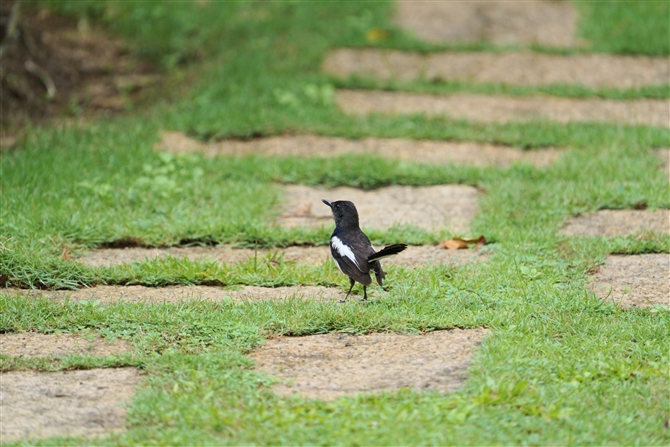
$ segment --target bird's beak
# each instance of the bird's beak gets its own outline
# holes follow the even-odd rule
[[[328,200],[323,199],[322,202],[327,205],[332,209],[332,202]]]

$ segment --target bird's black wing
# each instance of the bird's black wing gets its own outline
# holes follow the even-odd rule
[[[368,257],[375,252],[367,236],[359,230],[358,232],[342,232],[336,230],[333,234],[330,241],[330,247],[331,253],[341,271],[354,280],[366,285],[371,284],[370,271],[368,261]]]

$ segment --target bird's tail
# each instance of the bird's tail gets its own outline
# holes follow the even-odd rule
[[[386,247],[378,252],[375,253],[368,258],[368,263],[372,263],[381,259],[395,255],[401,252],[407,248],[407,244],[395,244]]]

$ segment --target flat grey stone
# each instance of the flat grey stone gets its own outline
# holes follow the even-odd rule
[[[58,334],[47,334],[32,332],[23,332],[19,333],[12,333],[0,334],[0,353],[13,357],[38,357],[53,356],[60,357],[76,354],[80,355],[105,356],[114,355],[132,351],[132,345],[122,340],[116,340],[109,342],[98,336],[89,339],[82,336],[68,333]]]
[[[578,236],[599,236],[608,237],[632,235],[648,231],[663,234],[670,234],[670,210],[664,209],[662,210],[600,210],[594,213],[582,215],[570,219],[560,231],[562,234]]]
[[[334,225],[330,208],[323,204],[320,200],[350,200],[356,205],[360,218],[361,228],[384,230],[393,226],[406,224],[430,231],[448,230],[454,233],[467,234],[472,220],[478,212],[477,191],[474,187],[463,185],[442,185],[422,187],[393,186],[366,191],[348,187],[340,187],[329,189],[318,188],[301,185],[287,185],[281,224],[288,227],[298,226],[307,227],[330,227]]]
[[[334,157],[352,155],[372,155],[409,162],[445,164],[459,164],[484,167],[508,167],[515,163],[529,163],[537,167],[548,166],[560,156],[563,150],[555,148],[524,150],[503,145],[468,142],[375,138],[351,139],[311,135],[279,136],[253,139],[248,141],[234,140],[224,140],[208,143],[197,141],[180,132],[163,132],[156,149],[176,153],[201,154],[212,157],[221,156],[253,156]]]
[[[578,12],[572,3],[568,1],[493,2],[471,1],[404,1],[396,1],[395,23],[401,28],[411,32],[419,39],[434,43],[458,44],[467,43],[488,42],[500,45],[537,45],[555,47],[569,47],[580,46],[581,42],[577,37],[577,26]]]
[[[412,93],[377,91],[341,90],[336,92],[336,102],[345,113],[356,115],[384,114],[395,115],[423,114],[427,116],[441,116],[452,119],[463,119],[488,123],[526,122],[537,120],[545,120],[563,123],[576,122],[604,122],[662,127],[670,127],[670,104],[668,100],[644,99],[623,101],[597,98],[581,99],[544,96],[526,96],[522,97],[481,95],[462,93],[447,95],[436,95]]]
[[[343,396],[365,393],[391,392],[405,388],[447,392],[454,391],[464,383],[468,366],[477,345],[481,343],[487,331],[483,328],[434,331],[424,335],[416,335],[381,333],[357,336],[348,334],[332,333],[301,337],[281,337],[269,340],[250,355],[257,362],[256,369],[282,380],[274,386],[274,391],[281,395],[299,394],[304,397],[327,400]]]
[[[241,302],[271,300],[286,300],[292,298],[310,300],[331,300],[344,298],[344,293],[341,289],[316,286],[275,287],[244,286],[233,289],[229,289],[218,286],[180,286],[150,287],[137,285],[125,286],[111,286],[102,285],[85,289],[44,291],[38,290],[14,290],[17,294],[46,298],[61,301],[67,300],[74,301],[98,301],[102,305],[108,305],[118,303],[179,303],[189,301],[208,301],[219,302],[224,301]]]
[[[354,76],[382,80],[411,81],[415,80],[484,83],[524,86],[579,85],[593,88],[608,87],[625,89],[646,86],[667,84],[670,74],[670,64],[666,57],[629,56],[602,54],[585,54],[561,55],[524,52],[491,53],[477,52],[449,52],[424,55],[393,50],[365,49],[340,49],[329,52],[322,66],[325,72],[340,78]]]
[[[93,250],[82,257],[76,259],[76,261],[93,267],[107,267],[155,259],[166,258],[170,256],[180,259],[199,260],[229,264],[252,262],[255,258],[260,262],[265,262],[272,259],[281,259],[286,262],[291,262],[315,265],[323,265],[331,256],[327,245],[320,246],[295,246],[283,248],[256,249],[250,248],[234,248],[229,246],[211,247],[185,247],[151,248],[134,247],[128,248],[106,248]],[[478,250],[449,250],[437,245],[428,245],[424,246],[410,246],[400,255],[385,259],[383,265],[392,265],[408,267],[419,267],[433,264],[458,265],[482,261],[487,258],[486,254]]]
[[[608,302],[613,302],[625,307],[650,307],[658,304],[670,307],[670,254],[663,253],[659,254],[623,255],[612,255],[608,256],[604,265],[599,267],[592,277],[593,281],[589,285],[589,289],[602,299]]]
[[[124,428],[126,411],[124,406],[129,403],[140,380],[138,370],[134,368],[111,368],[107,369],[78,370],[53,372],[15,371],[0,373],[0,382],[2,389],[0,404],[2,415],[2,424],[0,424],[0,437],[3,443],[26,439],[60,436],[99,436],[118,431]]]

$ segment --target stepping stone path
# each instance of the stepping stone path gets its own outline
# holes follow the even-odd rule
[[[421,80],[435,82],[465,82],[501,84],[523,86],[570,85],[575,83],[592,88],[611,87],[624,89],[665,84],[670,77],[670,65],[667,58],[636,56],[626,56],[599,54],[573,55],[567,56],[526,52],[513,52],[496,54],[479,52],[434,53],[427,55],[391,50],[359,49],[339,49],[329,53],[323,64],[323,71],[339,78],[354,76],[372,79],[406,81]]]
[[[12,333],[0,334],[0,353],[12,357],[41,357],[52,356],[61,357],[69,355],[79,355],[106,356],[132,352],[132,346],[123,340],[116,340],[109,342],[98,336],[89,339],[75,334],[47,334],[28,332],[22,333]]]
[[[138,370],[134,368],[111,368],[105,369],[77,370],[54,372],[18,371],[0,373],[2,418],[0,426],[0,438],[3,444],[21,439],[42,438],[57,436],[93,436],[104,435],[124,428],[126,411],[124,406],[129,403],[140,380]]]
[[[256,369],[283,380],[273,387],[279,395],[290,395],[298,393],[304,397],[326,400],[361,393],[389,392],[405,388],[436,391],[453,391],[462,384],[475,347],[480,344],[486,333],[484,328],[464,330],[460,329],[437,331],[422,335],[390,334],[373,334],[358,336],[340,333],[332,333],[302,337],[282,337],[268,340],[264,345],[254,351],[250,356],[257,362]]]
[[[564,55],[542,54],[519,50],[492,53],[478,52],[451,52],[426,55],[396,51],[339,49],[330,53],[324,61],[323,70],[340,78],[355,76],[385,80],[409,81],[414,79],[534,86],[556,84],[577,84],[592,88],[628,88],[667,84],[670,68],[665,57],[661,58],[591,54]],[[645,99],[622,101],[593,98],[583,99],[552,97],[547,95],[518,97],[478,95],[460,93],[449,95],[426,95],[398,92],[362,91],[337,91],[336,102],[344,112],[352,114],[420,114],[493,123],[523,122],[540,119],[561,122],[605,122],[663,127],[670,127],[670,108],[667,100]],[[419,38],[433,43],[452,44],[486,42],[498,45],[542,46],[567,48],[581,46],[576,34],[577,11],[570,2],[487,2],[465,1],[424,2],[398,1],[396,5],[396,22],[398,26]]]
[[[407,224],[431,231],[447,228],[458,234],[468,234],[470,222],[478,210],[476,199],[478,193],[475,188],[463,185],[444,185],[425,187],[396,186],[369,191],[345,187],[323,189],[300,185],[287,185],[285,189],[286,198],[280,218],[281,225],[288,227],[334,227],[331,210],[320,201],[325,198],[332,200],[347,199],[355,203],[361,216],[361,227],[371,229],[385,229],[397,224]],[[109,266],[170,256],[222,262],[228,264],[248,261],[256,256],[263,258],[271,256],[282,257],[286,261],[316,264],[321,264],[330,258],[329,247],[293,247],[277,249],[234,249],[230,247],[201,247],[152,249],[148,248],[107,249],[94,250],[78,261],[91,266]],[[385,260],[383,264],[411,267],[434,264],[460,264],[483,260],[487,257],[475,250],[450,251],[438,246],[409,247],[402,255]],[[288,294],[258,293],[260,299],[280,299]],[[211,292],[204,293],[204,289],[193,293],[210,297]],[[300,289],[294,292],[301,295]]]
[[[501,45],[538,45],[560,47],[571,47],[580,46],[580,41],[576,38],[578,14],[573,4],[567,1],[507,2],[453,1],[420,2],[407,0],[396,2],[396,11],[395,22],[401,28],[413,34],[419,39],[434,43],[442,44],[490,42]]]
[[[623,256],[619,255],[608,256],[604,265],[598,268],[593,277],[593,282],[589,284],[589,289],[606,302],[613,302],[625,307],[649,307],[655,305],[662,305],[670,307],[670,254],[648,254]]]
[[[282,258],[286,262],[293,262],[305,264],[321,265],[331,257],[329,246],[307,247],[297,246],[273,249],[242,249],[223,246],[221,247],[186,247],[152,248],[98,249],[90,252],[76,261],[94,267],[106,267],[167,257],[184,258],[195,261],[200,260],[230,264],[247,262],[255,257],[261,260]],[[410,246],[400,256],[384,259],[384,266],[392,265],[396,266],[415,267],[436,264],[457,265],[485,260],[487,255],[477,250],[447,250],[440,246]]]
[[[582,85],[593,88],[607,87],[628,88],[667,83],[669,67],[665,58],[600,55],[557,56],[527,52],[489,53],[439,53],[426,56],[396,51],[340,49],[330,53],[324,63],[324,71],[341,78],[355,76],[385,80],[409,81],[413,80],[482,82],[521,85],[573,84],[577,80]],[[464,94],[442,96],[381,92],[342,91],[337,94],[338,105],[350,113],[422,113],[489,122],[506,122],[542,118],[563,122],[592,120],[666,127],[670,126],[670,114],[667,100],[610,101],[604,100],[580,100],[546,97],[514,98]],[[575,12],[555,14],[552,20],[535,20],[553,8],[573,8],[569,2],[543,2],[482,4],[475,2],[399,2],[397,20],[400,26],[414,31],[418,37],[437,43],[474,42],[483,40],[498,44],[529,44],[575,46],[574,31]],[[656,304],[669,305],[668,274],[668,254],[613,256],[597,270],[589,287],[600,297],[628,307],[644,307]],[[670,210],[601,210],[570,219],[559,232],[569,236],[628,236],[649,232],[670,234]],[[664,171],[670,176],[670,148],[656,150]],[[545,33],[547,26],[557,25],[546,35],[564,36],[552,41],[539,41],[543,36],[533,36],[533,32]],[[505,38],[506,30],[523,24],[515,35]],[[518,8],[513,16],[504,8]]]
[[[349,155],[375,155],[389,159],[434,164],[460,164],[483,167],[507,167],[516,162],[527,162],[537,167],[547,166],[555,161],[563,151],[555,148],[539,149],[528,151],[501,145],[465,142],[398,139],[366,138],[358,140],[310,135],[296,136],[281,136],[255,139],[247,141],[237,140],[224,140],[212,143],[203,143],[193,139],[180,132],[163,132],[161,139],[155,148],[173,153],[195,153],[210,156],[278,156],[313,157],[335,157]]]
[[[347,113],[357,115],[384,114],[394,115],[423,114],[427,116],[441,116],[453,119],[464,119],[488,123],[527,122],[537,120],[549,120],[561,123],[578,122],[609,122],[633,125],[643,125],[661,127],[670,127],[670,108],[667,100],[643,99],[625,101],[595,98],[583,99],[552,97],[546,95],[517,97],[505,96],[495,96],[461,93],[452,94],[448,96],[398,92],[347,90],[341,90],[335,93],[335,99],[340,108]]]
[[[608,237],[632,235],[644,232],[654,232],[664,234],[670,234],[670,210],[653,210],[603,210],[570,219],[561,230],[562,234],[573,236],[601,236]]]
[[[396,6],[396,24],[424,41],[447,45],[485,42],[516,47],[515,51],[488,53],[456,52],[422,55],[386,50],[336,50],[327,55],[322,70],[340,78],[355,76],[389,81],[444,81],[533,86],[576,83],[591,88],[634,88],[668,83],[668,59],[605,55],[556,55],[517,50],[534,45],[572,49],[583,45],[576,36],[578,13],[571,2],[425,2],[399,1]],[[438,331],[423,335],[373,334],[358,336],[334,333],[304,337],[278,337],[250,353],[258,369],[282,380],[274,386],[277,393],[321,399],[410,388],[418,390],[452,391],[462,385],[473,351],[486,334],[485,328]],[[2,416],[0,435],[3,443],[28,438],[71,435],[96,436],[124,428],[125,405],[129,402],[141,377],[134,367],[55,372],[14,371],[0,373]],[[435,95],[395,92],[341,90],[334,97],[341,110],[351,114],[422,114],[491,123],[548,120],[559,122],[593,122],[670,127],[668,100],[643,99],[627,101],[563,98],[546,95],[513,97],[467,94]],[[164,133],[157,148],[171,152],[204,154],[208,156],[263,156],[330,157],[351,154],[371,154],[403,161],[505,167],[524,161],[538,167],[550,165],[561,153],[560,149],[524,151],[501,145],[371,138],[357,140],[312,136],[288,136],[202,144],[177,133]],[[397,224],[408,224],[430,231],[448,230],[458,235],[469,235],[471,219],[478,213],[476,188],[460,185],[442,185],[418,188],[396,186],[367,192],[350,188],[321,189],[295,185],[285,187],[286,198],[279,220],[283,226],[332,227],[331,215],[321,199],[348,199],[357,203],[364,228],[385,229]],[[190,300],[246,302],[256,300],[306,299],[328,301],[343,298],[345,291],[339,288],[311,287],[186,287],[100,286],[73,291],[19,291],[15,293],[59,300],[99,300],[101,305],[121,302],[174,303]],[[610,256],[596,272],[589,288],[602,298],[627,306],[668,305],[670,254]],[[127,343],[82,338],[71,334],[52,335],[21,333],[0,335],[2,353],[9,356],[36,357],[76,354],[103,356],[132,351]],[[651,231],[668,235],[668,211],[604,210],[570,220],[561,233],[573,236],[618,236]],[[243,250],[226,247],[194,247],[190,248],[98,250],[78,260],[96,267],[167,256],[214,260],[227,263],[244,262],[254,255],[269,257],[274,250]],[[470,263],[486,257],[471,250],[448,251],[439,247],[411,247],[400,256],[384,261],[389,265],[415,267],[429,263]],[[292,247],[275,251],[289,262],[323,262],[328,256],[327,247]],[[669,167],[669,149],[659,149],[659,155]]]
[[[322,199],[335,200],[349,200],[355,203],[359,212],[361,228],[376,229],[386,229],[396,225],[408,224],[429,231],[437,231],[446,228],[455,233],[464,234],[469,232],[470,222],[478,211],[476,199],[478,194],[476,188],[464,185],[442,185],[423,187],[393,186],[370,191],[364,191],[348,187],[341,187],[329,189],[316,188],[302,185],[287,185],[287,195],[283,209],[282,225],[286,226],[333,227],[331,210],[321,202]]]

